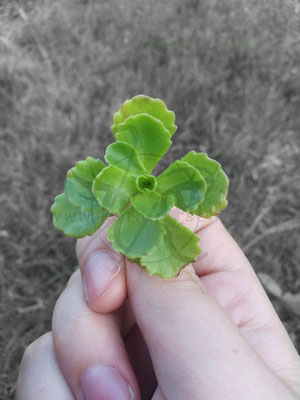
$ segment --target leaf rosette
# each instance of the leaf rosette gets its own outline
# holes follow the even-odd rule
[[[89,157],[84,161],[78,162],[67,174],[64,193],[56,197],[51,209],[53,216],[54,226],[69,236],[80,238],[92,234],[102,225],[109,215],[117,215],[117,219],[108,229],[108,238],[115,250],[145,267],[150,275],[156,274],[163,278],[175,277],[185,265],[196,260],[201,251],[198,236],[167,214],[175,206],[184,211],[207,218],[219,214],[227,205],[226,199],[229,181],[220,164],[203,153],[190,152],[181,159],[174,162],[157,177],[152,174],[153,169],[162,157],[166,154],[172,143],[171,138],[176,130],[174,113],[168,109],[163,101],[140,95],[125,102],[115,115],[112,128],[116,141],[107,147],[105,157],[106,164],[100,160]]]

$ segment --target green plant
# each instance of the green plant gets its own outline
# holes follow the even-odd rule
[[[108,230],[108,239],[116,250],[122,253],[130,260],[137,262],[147,270],[150,275],[156,274],[163,278],[170,278],[176,276],[182,267],[195,260],[201,252],[198,236],[170,216],[168,212],[175,206],[184,211],[207,218],[220,213],[227,205],[226,199],[229,181],[220,164],[203,153],[190,152],[182,158],[174,162],[162,173],[156,177],[151,174],[154,167],[172,145],[171,138],[176,129],[174,112],[168,110],[163,101],[140,95],[125,102],[114,116],[114,122],[112,128],[116,141],[108,146],[104,157],[108,165],[104,164],[101,160],[89,157],[84,161],[79,161],[67,174],[64,193],[57,196],[52,207],[54,226],[69,236],[80,238],[92,234],[101,226],[108,216],[113,214],[119,216]]]

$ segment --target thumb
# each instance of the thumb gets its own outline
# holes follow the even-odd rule
[[[191,265],[183,269],[178,277],[168,280],[163,280],[156,276],[150,277],[144,269],[135,264],[127,263],[127,274],[128,290],[132,308],[138,324],[149,350],[160,389],[166,399],[208,399],[221,400],[231,399],[290,399],[289,391],[285,385],[266,365],[259,357],[241,334],[239,330],[221,307],[213,298],[206,294],[204,286]]]

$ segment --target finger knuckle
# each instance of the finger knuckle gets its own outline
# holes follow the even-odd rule
[[[65,354],[68,348],[69,348],[70,342],[75,342],[79,341],[83,338],[88,336],[88,327],[86,319],[83,315],[77,314],[68,318],[67,325],[63,327],[57,325],[54,331],[54,337],[53,337],[55,353],[58,357],[58,359]]]
[[[75,280],[79,278],[80,274],[80,270],[79,268],[74,272],[73,272],[69,279],[67,283],[67,287],[72,284]]]
[[[29,363],[37,358],[37,356],[40,356],[52,350],[52,336],[51,332],[49,332],[45,334],[38,338],[29,345],[26,349],[23,356],[22,362],[27,363]]]
[[[189,273],[185,273],[186,276],[184,276],[180,279],[179,279],[174,282],[176,287],[175,293],[181,293],[181,297],[189,297],[198,296],[201,291],[202,293],[202,286],[200,283],[199,279],[197,277],[197,281],[194,277],[188,276],[190,275]]]

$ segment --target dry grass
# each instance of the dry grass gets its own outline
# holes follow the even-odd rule
[[[171,160],[191,149],[206,151],[221,162],[231,181],[228,209],[223,213],[223,220],[248,255],[256,270],[272,275],[285,291],[300,292],[299,190],[300,62],[300,0],[281,1],[277,0],[232,0],[225,2],[213,0],[162,1],[146,0],[104,0],[100,2],[84,0],[38,0],[25,1],[2,0],[0,7],[0,240],[0,304],[1,399],[11,398],[19,364],[24,348],[37,337],[50,328],[52,308],[67,279],[76,264],[73,241],[56,232],[52,226],[49,208],[55,195],[62,191],[66,171],[79,159],[90,156],[102,156],[106,145],[112,141],[110,130],[112,114],[127,97],[140,93],[162,98],[176,112],[179,128],[170,156]],[[300,349],[300,324],[295,315],[284,307],[278,298],[275,304],[293,339]]]

